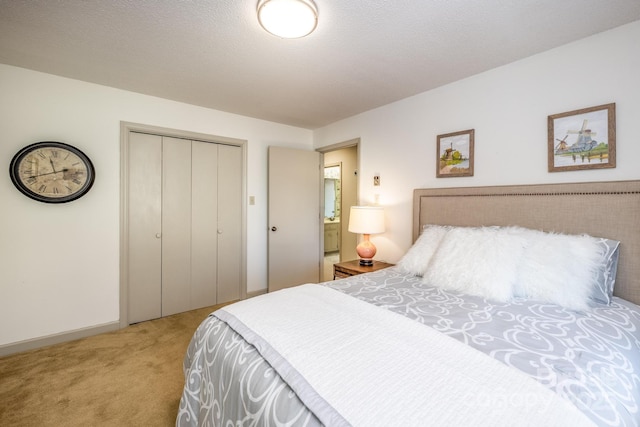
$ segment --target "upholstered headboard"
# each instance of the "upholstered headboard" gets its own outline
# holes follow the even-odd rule
[[[515,225],[540,230],[572,234],[587,234],[621,241],[617,278],[613,294],[640,305],[640,180],[630,181],[480,187],[421,189],[414,190],[413,242],[418,237],[423,225],[434,224],[464,226]]]

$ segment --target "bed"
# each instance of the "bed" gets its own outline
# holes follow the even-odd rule
[[[579,425],[640,426],[640,407],[640,181],[431,189],[414,190],[413,245],[395,267],[325,283],[304,285],[245,300],[212,313],[195,331],[184,360],[185,384],[176,422],[179,426],[212,425],[368,426],[413,425]]]

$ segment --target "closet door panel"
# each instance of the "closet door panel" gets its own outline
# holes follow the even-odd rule
[[[130,137],[128,161],[128,281],[128,322],[133,323],[161,317],[161,269],[162,261],[161,254],[162,246],[161,234],[162,228],[161,215],[162,167],[162,138],[158,136],[131,132]]]
[[[191,279],[191,308],[194,309],[217,304],[217,287],[216,272],[218,267],[217,258],[217,234],[216,221],[218,206],[218,178],[217,174],[218,154],[218,144],[196,141],[192,141],[192,237],[191,246],[192,272]]]
[[[219,144],[218,180],[218,303],[222,303],[240,299],[241,295],[241,279],[242,199],[242,151],[240,147]]]
[[[163,181],[162,204],[162,317],[191,309],[190,301],[191,273],[191,143],[182,139],[163,137]]]

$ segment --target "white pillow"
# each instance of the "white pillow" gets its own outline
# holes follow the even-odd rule
[[[603,260],[602,248],[599,244],[599,239],[586,235],[570,235],[547,233],[540,231],[521,228],[520,233],[528,242],[524,255],[518,266],[518,281],[513,293],[517,296],[553,303],[575,310],[584,310],[588,308],[590,300],[596,287],[597,271]]]
[[[414,244],[407,252],[397,264],[398,267],[405,271],[417,276],[422,276],[427,269],[431,259],[438,246],[450,227],[446,226],[432,225],[425,225],[420,235]]]
[[[517,276],[517,263],[524,251],[526,241],[519,231],[511,228],[490,227],[474,228],[461,227],[451,229],[444,237],[423,277],[423,282],[428,285],[440,287],[447,290],[465,293],[503,302],[511,300],[513,296],[513,289]]]
[[[614,240],[603,238],[597,238],[601,249],[602,255],[602,259],[596,273],[596,287],[593,292],[592,297],[596,302],[608,305],[611,304],[616,279],[620,242]]]

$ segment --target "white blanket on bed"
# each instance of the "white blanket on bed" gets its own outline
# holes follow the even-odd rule
[[[470,425],[479,426],[585,426],[594,424],[573,405],[522,373],[424,325],[321,285],[303,285],[243,301],[223,308],[216,314],[240,333],[259,350],[312,411],[327,425],[350,424],[356,426],[402,426],[425,425],[450,426]]]

